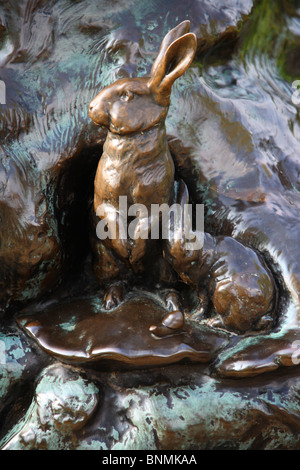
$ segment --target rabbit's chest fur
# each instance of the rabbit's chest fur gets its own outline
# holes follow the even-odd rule
[[[119,196],[127,196],[129,204],[141,203],[148,207],[153,204],[171,203],[173,195],[174,177],[174,164],[170,154],[164,130],[158,128],[132,136],[120,136],[109,132],[104,147],[102,156],[98,165],[95,181],[95,206],[104,203],[109,203],[117,207],[119,203]]]

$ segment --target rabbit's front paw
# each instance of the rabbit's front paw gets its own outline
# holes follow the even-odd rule
[[[105,310],[109,310],[118,306],[123,300],[123,286],[120,284],[114,284],[108,288],[105,294],[104,298]]]

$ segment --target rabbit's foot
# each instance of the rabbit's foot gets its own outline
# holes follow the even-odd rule
[[[213,328],[217,328],[224,329],[225,327],[223,320],[221,317],[222,316],[217,315],[216,317],[211,318],[208,320],[206,322],[207,325],[213,327]]]
[[[163,318],[162,322],[158,325],[152,325],[149,329],[155,336],[159,337],[163,337],[179,333],[182,328],[184,324],[184,315],[181,310],[177,310],[169,313]]]
[[[166,304],[167,308],[170,312],[181,311],[181,306],[179,298],[179,295],[174,291],[169,291],[166,296]]]
[[[123,300],[123,285],[121,284],[114,284],[109,287],[105,293],[104,297],[104,301],[105,309],[109,310],[118,306]]]

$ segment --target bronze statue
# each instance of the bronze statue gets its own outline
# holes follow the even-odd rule
[[[30,9],[20,0],[21,5],[0,8],[1,79],[7,84],[7,105],[1,105],[0,252],[1,317],[0,340],[0,449],[92,449],[96,450],[171,449],[265,449],[300,448],[299,425],[300,304],[299,217],[297,114],[292,108],[288,82],[269,79],[276,77],[283,52],[292,66],[298,27],[279,38],[266,35],[262,48],[256,48],[263,15],[279,29],[298,15],[290,0],[274,9],[269,1],[253,7],[252,2],[222,2],[222,8],[213,8],[213,2],[152,2],[151,10],[129,7],[117,0],[113,7],[96,2],[54,2],[45,10],[44,2],[35,2]],[[169,76],[182,67],[188,50],[192,51],[189,22],[184,21],[167,35],[151,73],[152,57],[165,33],[176,25],[181,15],[192,20],[191,31],[197,35],[197,58],[172,89],[169,110]],[[152,237],[152,228],[165,228],[164,218],[149,217],[149,207],[155,204],[181,207],[184,225],[170,219],[171,237]],[[108,77],[133,76],[132,69],[141,77],[119,80],[100,94],[90,114],[109,128],[103,156],[98,162],[107,133],[87,117],[89,101],[106,85]],[[192,226],[197,248],[189,237],[191,224],[185,204],[205,207],[205,228]],[[94,209],[93,182],[98,164]],[[94,250],[95,279],[90,251]],[[126,199],[126,212],[120,201]]]
[[[102,208],[100,216],[108,221],[108,228],[112,233],[117,226],[114,236],[97,241],[98,256],[95,269],[99,282],[109,284],[105,297],[106,309],[117,306],[123,299],[122,267],[139,273],[145,269],[144,263],[147,253],[148,237],[139,236],[143,230],[149,235],[152,221],[149,216],[150,204],[173,204],[176,200],[181,205],[188,200],[187,187],[180,181],[181,190],[175,195],[174,165],[166,137],[165,120],[167,115],[172,85],[188,68],[194,57],[197,45],[196,35],[189,33],[190,21],[184,21],[169,32],[164,39],[149,76],[144,77],[120,79],[100,92],[90,104],[89,114],[95,123],[109,128],[102,155],[98,165],[94,186],[94,210],[96,214]],[[205,245],[202,250],[187,251],[184,238],[168,241],[161,253],[179,275],[183,281],[195,288],[206,286],[212,298],[215,311],[223,318],[211,323],[239,332],[264,329],[273,324],[274,309],[276,293],[273,278],[264,262],[254,251],[228,237],[216,239],[205,233]],[[170,312],[164,317],[161,324],[151,326],[151,331],[158,336],[164,336],[181,329],[184,323],[184,317],[177,294],[171,293],[166,297]],[[146,215],[139,214],[133,239],[129,239],[121,234],[122,215],[118,209],[121,196],[126,196],[129,205],[137,204],[147,208]],[[123,270],[123,279],[127,276]]]
[[[90,104],[89,113],[94,122],[109,129],[104,146],[104,151],[99,163],[95,179],[94,209],[96,213],[99,206],[104,204],[104,217],[116,224],[120,231],[119,197],[127,195],[129,204],[142,204],[149,210],[151,204],[172,204],[174,197],[174,164],[169,150],[166,136],[165,121],[170,101],[171,88],[174,81],[184,73],[193,60],[197,45],[196,35],[189,33],[190,21],[184,21],[168,33],[164,39],[149,76],[138,78],[128,78],[119,80],[101,91]],[[139,238],[132,240],[123,239],[118,237],[104,240],[101,246],[101,266],[96,266],[99,282],[110,281],[119,274],[120,260],[135,271],[143,269],[142,263],[146,252],[147,239]],[[122,285],[113,283],[108,289],[105,298],[107,309],[117,304],[122,300]],[[176,329],[183,325],[183,314],[178,308],[167,320]],[[151,221],[148,217],[140,216],[135,230],[136,234],[146,226],[146,230],[150,231]],[[106,262],[106,268],[102,265]]]

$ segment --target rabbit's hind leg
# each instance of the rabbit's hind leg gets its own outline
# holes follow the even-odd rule
[[[103,297],[104,308],[107,310],[117,307],[123,300],[125,279],[128,272],[128,266],[120,259],[100,240],[96,240],[92,246],[93,252],[93,263],[94,273],[99,284],[105,288],[104,299]]]
[[[118,306],[123,300],[123,284],[119,282],[116,283],[114,283],[110,286],[107,289],[104,296],[104,300],[105,310],[109,310]]]

